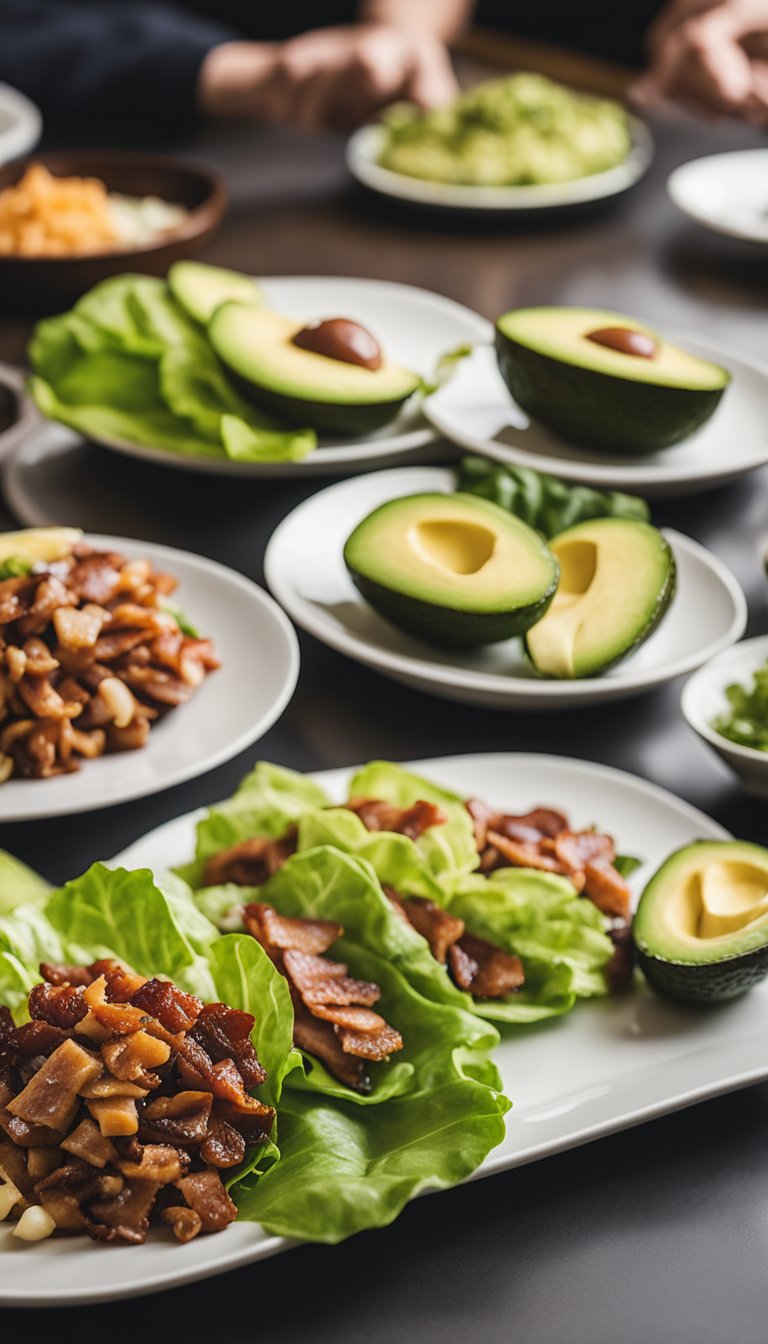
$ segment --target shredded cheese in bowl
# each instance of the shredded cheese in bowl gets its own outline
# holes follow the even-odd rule
[[[185,207],[153,196],[140,198],[109,192],[104,182],[96,178],[56,177],[40,164],[31,164],[19,182],[0,191],[0,256],[49,257],[94,254],[149,243],[180,223],[187,214]]]

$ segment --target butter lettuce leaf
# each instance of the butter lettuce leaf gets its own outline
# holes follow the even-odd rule
[[[120,439],[141,446],[198,455],[268,461],[303,456],[317,445],[314,431],[293,429],[255,409],[236,391],[199,326],[190,320],[175,302],[163,280],[129,273],[103,281],[80,299],[71,311],[37,323],[28,353],[34,374],[28,388],[42,413],[96,439]]]
[[[0,915],[10,912],[18,905],[43,901],[52,888],[47,881],[18,859],[4,851],[0,851]]]

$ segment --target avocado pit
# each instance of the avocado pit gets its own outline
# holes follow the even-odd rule
[[[588,334],[586,338],[596,344],[615,350],[620,353],[647,359],[653,359],[657,352],[657,344],[651,336],[644,332],[634,329],[623,327],[608,327],[598,329]]]
[[[344,318],[333,318],[307,324],[292,337],[292,344],[297,347],[334,360],[363,367],[373,371],[378,370],[382,364],[382,351],[376,339],[371,332],[354,321]]]

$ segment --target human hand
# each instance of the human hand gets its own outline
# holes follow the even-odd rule
[[[632,90],[632,97],[642,106],[652,106],[666,100],[674,101],[701,115],[739,117],[761,125],[768,124],[768,0],[671,0],[649,32],[651,63],[647,73]]]
[[[216,114],[251,115],[268,122],[289,124],[304,130],[347,130],[363,122],[391,103],[405,98],[427,108],[451,100],[459,88],[444,44],[427,33],[376,24],[313,30],[279,44],[229,43],[213,48],[206,58],[200,75],[199,101],[204,111]]]

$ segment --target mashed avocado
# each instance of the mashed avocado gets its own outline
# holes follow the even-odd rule
[[[424,113],[410,105],[398,105],[386,115],[386,140],[379,161],[383,167],[412,177],[445,183],[484,186],[525,185],[548,183],[580,178],[612,168],[624,160],[632,147],[627,115],[619,103],[575,93],[541,75],[525,73],[485,83],[465,93],[448,106]]]

